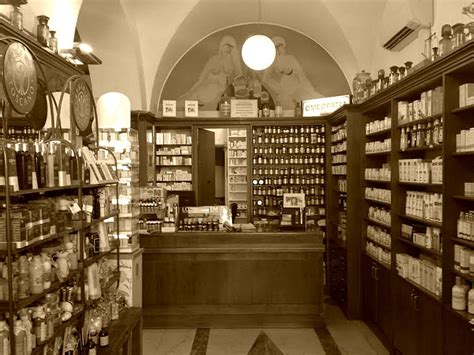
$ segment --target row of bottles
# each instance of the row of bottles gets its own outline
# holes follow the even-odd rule
[[[306,146],[302,145],[299,147],[291,147],[293,146],[287,147],[286,146],[280,147],[254,147],[253,154],[273,154],[277,155],[284,154],[324,154],[325,150],[325,146]]]
[[[262,128],[253,128],[253,135],[270,134],[286,135],[289,134],[314,134],[312,133],[321,134],[325,134],[325,125],[320,126],[264,126],[262,130]]]
[[[276,168],[268,167],[270,168],[265,167],[253,168],[252,173],[254,175],[290,175],[324,175],[325,171],[324,167],[317,167],[313,166],[311,167],[300,168],[294,167]],[[278,181],[282,182],[283,177],[279,177]],[[321,177],[322,180],[324,184],[324,177]],[[314,182],[309,182],[312,183]]]
[[[294,134],[284,134],[277,136],[264,136],[258,135],[253,137],[253,144],[313,144],[324,144],[324,134],[313,134],[301,136]]]
[[[308,196],[317,195],[324,196],[325,194],[324,189],[318,186],[304,187],[287,187],[289,186],[279,187],[274,186],[272,187],[253,187],[253,193],[254,197],[257,196],[283,196],[284,193],[288,193],[299,192],[304,193]]]
[[[268,157],[264,155],[254,155],[251,162],[255,165],[276,165],[283,164],[287,165],[318,164],[324,164],[324,156],[320,155],[314,156],[294,156]]]
[[[435,119],[433,123],[429,122],[425,124],[426,123],[414,124],[413,126],[404,128],[401,129],[400,140],[400,149],[403,150],[410,148],[424,147],[428,147],[434,145],[443,144],[443,118]]]
[[[5,173],[5,163],[8,163],[9,175],[8,184],[13,192],[22,190],[43,188],[46,187],[69,186],[74,182],[78,182],[78,167],[73,150],[60,144],[48,144],[25,142],[7,143],[6,150],[7,162],[3,162],[3,154],[0,155],[0,191],[5,191],[6,186]]]
[[[273,185],[277,186],[286,185],[296,185],[300,186],[313,185],[317,185],[324,184],[324,177],[322,176],[310,177],[312,178],[302,176],[298,175],[294,176],[292,175],[288,177],[286,175],[282,177],[280,176],[273,178],[267,177],[253,180],[252,183],[254,186],[261,185],[259,186],[268,185]]]

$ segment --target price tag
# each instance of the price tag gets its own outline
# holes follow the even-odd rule
[[[72,214],[74,214],[74,215],[81,211],[81,209],[77,203],[75,202],[70,206],[69,207],[69,208]]]
[[[93,210],[93,206],[91,205],[83,205],[83,210],[88,213],[92,214]]]

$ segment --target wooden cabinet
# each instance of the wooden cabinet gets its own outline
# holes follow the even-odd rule
[[[443,354],[443,346],[442,341],[443,337],[442,316],[442,307],[441,302],[434,299],[430,296],[425,294],[405,280],[397,277],[395,291],[394,323],[395,327],[393,342],[396,349],[405,355],[430,355]]]
[[[390,286],[391,280],[391,274],[389,269],[364,254],[362,261],[362,296],[363,304],[362,309],[363,315],[363,319],[371,323],[382,337],[385,344],[391,343],[393,329],[392,320],[392,312],[393,308],[391,290]]]
[[[444,314],[444,354],[469,355],[474,354],[474,325],[466,322],[464,316],[461,315],[449,309],[445,309]]]

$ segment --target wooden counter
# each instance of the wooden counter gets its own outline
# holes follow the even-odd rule
[[[145,328],[200,327],[312,327],[321,325],[323,293],[323,247],[321,234],[317,232],[235,233],[198,232],[161,233],[150,236],[140,235],[140,242],[143,249],[143,319]]]

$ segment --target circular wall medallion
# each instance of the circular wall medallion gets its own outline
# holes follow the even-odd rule
[[[38,82],[38,91],[35,102],[34,106],[30,113],[26,114],[26,118],[28,119],[30,126],[34,129],[39,130],[43,128],[46,122],[48,113],[47,97],[42,83]]]
[[[70,96],[72,108],[72,114],[76,125],[80,132],[82,133],[86,132],[92,122],[93,118],[92,111],[92,99],[86,83],[83,79],[79,79],[73,82]]]
[[[8,45],[3,58],[3,86],[5,94],[9,103],[15,111],[21,114],[27,114],[32,110],[35,104],[37,92],[37,77],[36,70],[33,58],[28,49],[21,43],[15,42]]]

